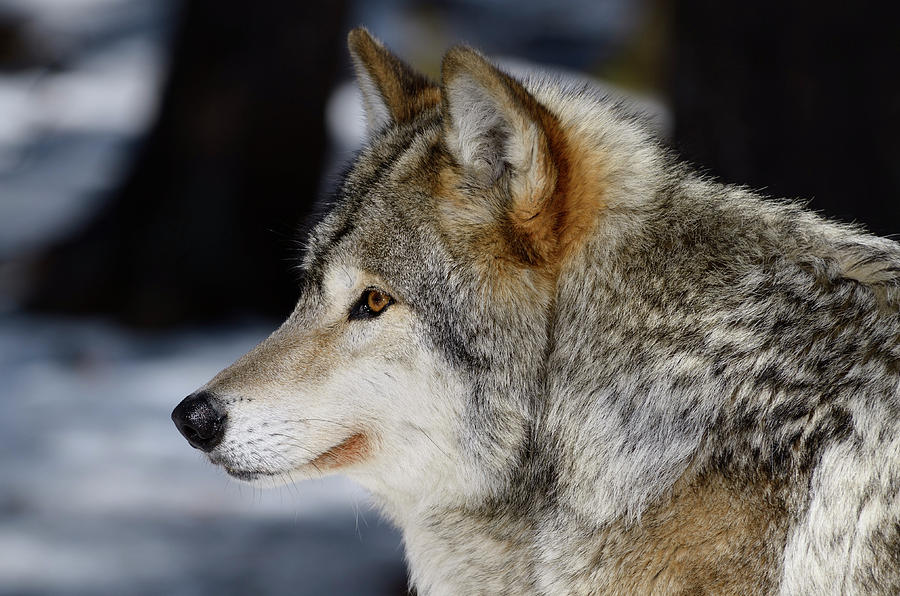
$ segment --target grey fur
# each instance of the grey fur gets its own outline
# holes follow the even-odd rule
[[[296,313],[269,342],[289,343],[312,327],[328,273],[348,263],[383,280],[409,312],[416,335],[465,388],[465,407],[441,444],[430,462],[449,479],[439,487],[424,485],[393,493],[375,480],[361,479],[404,533],[413,583],[423,594],[754,593],[811,594],[900,594],[900,245],[830,221],[799,206],[705,178],[679,162],[631,117],[587,86],[571,87],[550,77],[522,82],[533,97],[604,160],[604,205],[589,236],[559,270],[550,291],[542,294],[538,278],[525,266],[513,277],[522,283],[502,295],[482,275],[443,203],[422,182],[437,153],[452,161],[454,148],[445,144],[447,107],[426,108],[412,121],[391,123],[374,133],[344,181],[334,208],[312,233],[302,266],[307,280]],[[488,183],[474,177],[465,191],[502,211],[511,198],[493,188],[496,170]],[[264,394],[287,373],[259,373],[265,349],[238,365],[244,378],[255,375]],[[492,122],[493,169],[516,140],[517,131]],[[227,370],[208,387],[223,396],[240,393]],[[499,171],[501,183],[519,173]]]

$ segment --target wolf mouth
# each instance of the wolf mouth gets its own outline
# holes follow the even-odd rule
[[[279,476],[309,466],[321,471],[326,468],[335,468],[351,464],[363,459],[369,450],[369,442],[367,436],[362,433],[355,433],[311,459],[289,469],[276,471],[264,470],[244,469],[233,467],[219,458],[214,458],[213,463],[221,465],[230,476],[245,481],[250,481],[265,477]]]
[[[278,474],[266,471],[252,471],[235,469],[224,465],[222,466],[229,475],[237,479],[245,481],[252,481],[264,477],[274,476]]]

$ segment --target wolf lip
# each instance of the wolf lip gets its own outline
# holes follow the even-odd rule
[[[261,470],[250,470],[237,467],[225,457],[213,451],[208,457],[211,463],[224,469],[228,475],[239,480],[249,481],[265,476],[271,476],[275,474]]]
[[[231,476],[241,480],[252,480],[258,477],[259,474],[257,472],[253,472],[241,470],[237,470],[225,467],[226,472]]]
[[[223,467],[228,474],[233,477],[240,480],[247,481],[255,480],[261,477],[273,476],[275,474],[260,471],[244,470],[232,468],[223,465]]]

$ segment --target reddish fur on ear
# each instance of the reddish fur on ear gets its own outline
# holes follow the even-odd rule
[[[440,89],[426,77],[413,69],[390,52],[363,27],[351,30],[348,36],[348,45],[360,82],[369,115],[382,107],[387,110],[387,115],[396,123],[408,122],[421,112],[440,103]],[[380,102],[381,106],[374,106],[369,102]]]
[[[603,182],[603,157],[580,145],[577,140],[568,135],[555,117],[542,110],[545,116],[542,121],[551,155],[557,171],[556,183],[552,193],[537,213],[532,214],[528,219],[518,218],[514,220],[530,237],[552,268],[563,262],[583,244],[605,204]]]

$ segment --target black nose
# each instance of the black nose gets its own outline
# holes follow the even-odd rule
[[[216,409],[213,397],[210,393],[202,391],[184,398],[172,412],[172,419],[179,431],[193,447],[208,452],[221,442],[225,429],[226,415],[221,413]]]

